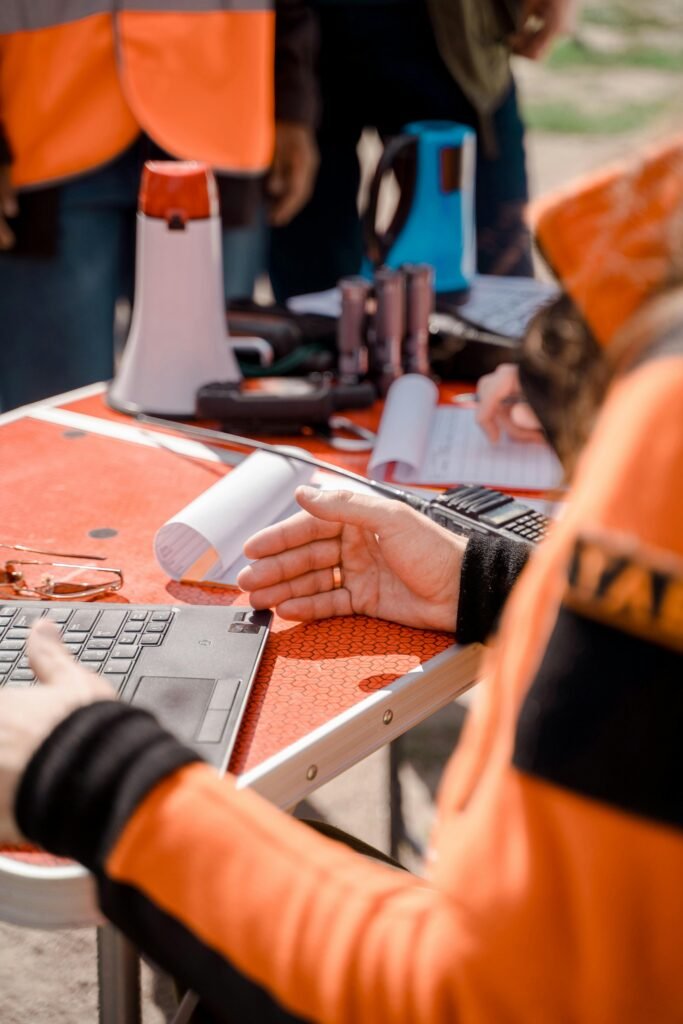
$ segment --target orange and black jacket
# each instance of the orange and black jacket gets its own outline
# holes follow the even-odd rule
[[[56,852],[77,858],[95,873],[103,912],[147,954],[198,993],[216,1020],[343,1022],[349,1024],[489,1023],[493,1021],[671,1022],[683,1019],[680,937],[683,912],[683,800],[680,784],[680,732],[683,708],[683,325],[648,359],[612,385],[576,475],[567,513],[533,554],[507,603],[466,734],[444,776],[424,879],[369,862],[215,775],[141,711],[104,702],[78,711],[58,727],[30,762],[17,797],[18,823],[28,836]]]
[[[306,0],[278,0],[275,5],[274,58],[274,115],[277,122],[294,122],[315,127],[319,112],[319,95],[315,69],[317,46],[317,26],[314,15]],[[15,256],[54,257],[58,242],[58,214],[62,184],[79,175],[70,173],[32,183],[30,188],[19,192],[19,216],[12,224],[17,241],[12,251]],[[99,130],[92,133],[93,151],[79,167],[79,174],[91,173],[122,154],[131,143],[139,148],[139,163],[166,155],[189,158],[200,156],[197,152],[181,151],[155,129],[154,121],[146,118],[102,157],[96,145],[107,133]],[[263,176],[252,173],[240,174],[238,167],[232,174],[217,174],[222,220],[225,228],[252,224],[263,197]],[[32,14],[36,24],[63,19],[67,30],[71,22],[86,27],[90,17],[107,8],[106,0],[99,3],[76,4],[66,12],[58,10],[59,5],[46,5]],[[9,73],[6,80],[0,74],[0,165],[13,165],[19,145],[3,123],[3,107],[7,105],[7,92],[17,85]],[[4,20],[0,16],[0,64],[2,60],[4,23],[22,25],[18,7],[9,9]],[[63,87],[66,94],[81,99],[85,87],[76,73],[72,82]],[[249,92],[249,82],[243,82],[236,91],[239,104]],[[20,58],[16,63],[16,75],[25,78],[29,73]],[[232,54],[225,52],[226,81],[230,81]],[[31,30],[32,20],[27,16],[28,24],[21,34],[29,39],[39,33]],[[68,109],[55,114],[51,123],[69,120]],[[249,13],[250,4],[223,4],[226,10],[243,7]],[[38,98],[48,88],[44,80],[34,90]],[[72,52],[65,39],[63,45],[67,66]],[[154,6],[163,25],[163,3]],[[49,111],[52,98],[45,96],[43,106]],[[88,88],[97,96],[87,75],[83,72]],[[98,65],[95,59],[89,73],[94,75]],[[216,123],[215,134],[220,136],[222,128]],[[209,10],[210,4],[200,5],[199,10]],[[50,145],[57,150],[59,146],[55,140]],[[219,164],[219,168],[230,169],[230,165]],[[47,129],[44,138],[51,142]],[[133,9],[135,4],[123,5]]]

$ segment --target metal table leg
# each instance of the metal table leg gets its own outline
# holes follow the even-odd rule
[[[134,946],[111,925],[105,925],[97,928],[98,992],[99,1000],[99,1024],[141,1024],[140,987],[140,964],[138,954]]]
[[[422,857],[424,853],[423,848],[408,832],[403,811],[402,800],[402,789],[399,772],[400,766],[404,756],[404,737],[400,736],[389,743],[389,764],[388,768],[389,782],[389,804],[390,810],[389,835],[390,857],[400,861],[400,847],[403,842],[417,855]]]
[[[392,858],[398,859],[400,843],[406,836],[406,831],[402,805],[402,795],[399,771],[402,755],[401,737],[398,737],[389,744],[389,808],[390,812],[389,827],[389,853]]]

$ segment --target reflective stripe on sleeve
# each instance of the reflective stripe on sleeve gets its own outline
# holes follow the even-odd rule
[[[683,719],[683,654],[658,643],[587,618],[563,606],[538,671],[522,705],[517,727],[513,763],[520,771],[606,805],[674,828],[683,829],[683,801],[680,790],[680,724]]]
[[[64,0],[57,6],[53,0],[4,0],[0,5],[0,33],[5,34],[51,27],[75,21],[91,15],[112,11],[112,0]]]
[[[110,14],[120,12],[197,13],[221,11],[255,11],[270,10],[272,6],[271,0],[63,0],[57,5],[51,0],[0,0],[0,35],[49,28],[70,23],[96,14]]]

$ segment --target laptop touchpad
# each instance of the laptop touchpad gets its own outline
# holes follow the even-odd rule
[[[212,678],[192,678],[157,676],[144,676],[140,679],[131,703],[154,713],[161,724],[183,741],[191,741],[195,736],[205,716],[214,688],[216,680]]]

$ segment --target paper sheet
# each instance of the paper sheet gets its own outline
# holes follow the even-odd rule
[[[326,489],[341,489],[373,492],[361,485],[271,453],[256,452],[178,513],[158,530],[154,542],[155,555],[163,570],[173,579],[234,586],[239,572],[248,562],[242,552],[245,541],[255,532],[298,511],[293,491],[302,483]]]
[[[292,297],[287,300],[287,306],[292,312],[300,314],[313,314],[338,318],[341,314],[341,292],[339,288],[333,288],[322,292],[310,293]]]
[[[548,445],[519,443],[505,438],[495,444],[490,442],[476,423],[474,410],[450,405],[438,405],[438,389],[428,378],[413,373],[396,380],[389,391],[369,467],[371,477],[380,480],[393,479],[396,483],[446,485],[468,483],[523,490],[544,490],[559,486],[564,476],[559,461]]]

